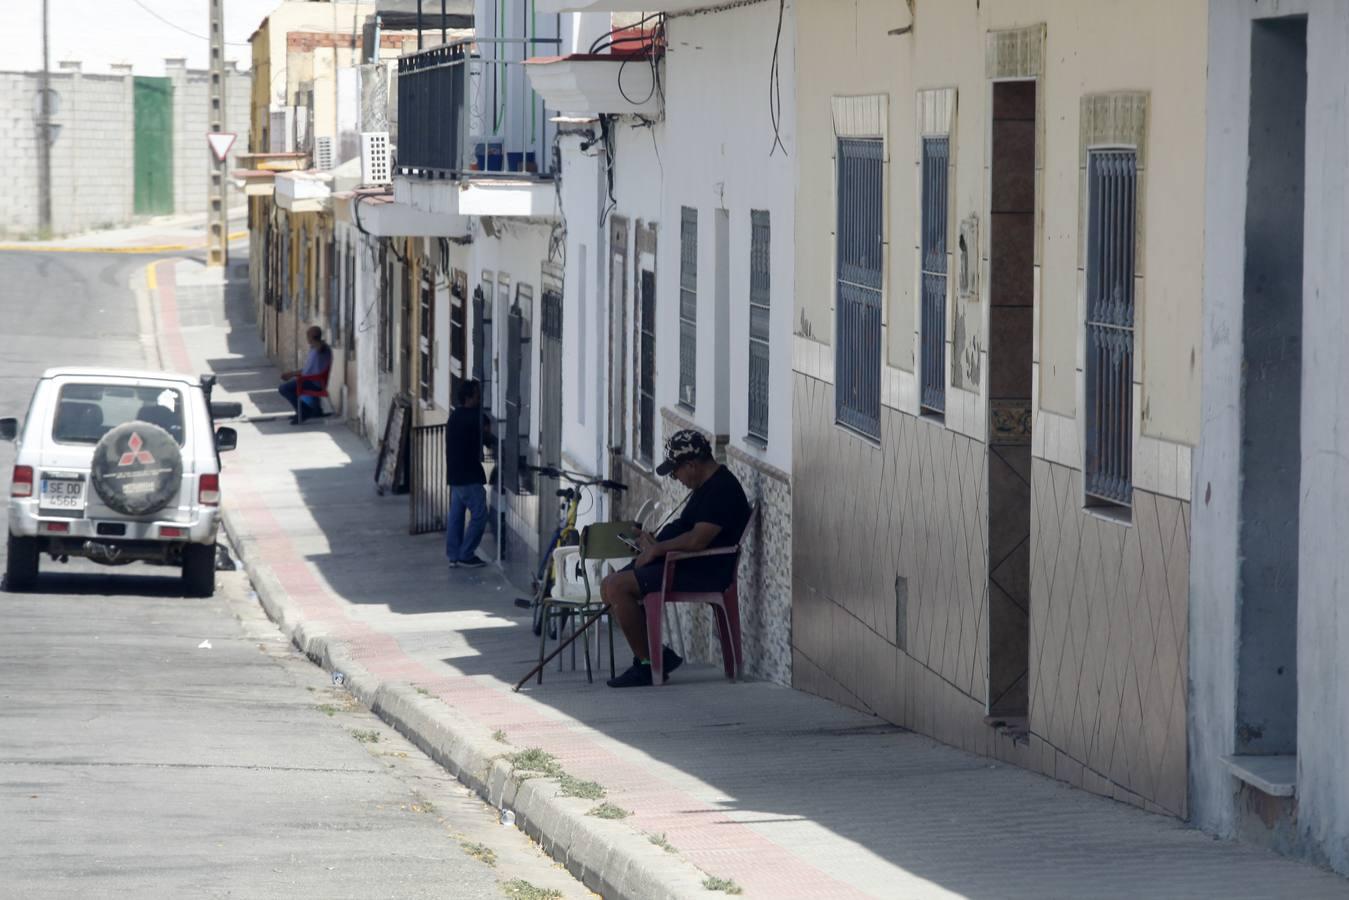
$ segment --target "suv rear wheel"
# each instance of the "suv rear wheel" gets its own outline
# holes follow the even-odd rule
[[[182,562],[182,575],[185,593],[193,597],[211,597],[214,591],[215,581],[215,565],[216,555],[214,545],[190,544],[184,547]]]
[[[9,534],[7,547],[6,588],[10,593],[29,590],[35,583],[39,569],[39,551],[37,539],[30,537],[19,537]]]

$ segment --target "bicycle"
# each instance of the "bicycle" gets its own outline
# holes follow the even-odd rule
[[[559,522],[540,558],[538,568],[533,581],[533,598],[515,598],[516,607],[531,609],[533,620],[533,635],[540,636],[543,630],[544,600],[552,593],[554,586],[553,554],[558,547],[579,545],[580,533],[576,526],[581,499],[591,489],[597,487],[620,494],[628,489],[626,485],[607,479],[591,477],[554,466],[541,466],[523,465],[524,469],[545,477],[566,481],[569,486],[555,491],[559,501]],[[558,623],[554,620],[549,629],[550,640],[557,637]],[[564,613],[563,629],[566,624]]]

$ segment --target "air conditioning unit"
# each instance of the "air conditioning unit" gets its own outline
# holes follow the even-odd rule
[[[315,136],[314,163],[315,168],[320,171],[331,171],[335,165],[334,138],[330,136]]]
[[[391,180],[390,140],[388,132],[362,132],[361,137],[361,175],[362,183],[368,185],[389,184]]]

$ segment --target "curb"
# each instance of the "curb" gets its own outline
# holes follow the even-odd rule
[[[493,807],[515,812],[517,826],[584,885],[604,897],[663,900],[710,894],[701,884],[706,874],[681,857],[672,855],[653,845],[642,832],[617,822],[587,816],[592,801],[559,796],[557,779],[541,777],[518,779],[507,757],[512,746],[498,742],[484,726],[463,716],[443,701],[418,694],[412,684],[382,681],[352,659],[344,642],[329,636],[325,622],[307,620],[293,608],[288,593],[267,567],[254,564],[256,540],[245,536],[227,505],[222,508],[222,523],[265,612],[291,642],[313,662],[327,671],[343,673],[345,687],[360,701]]]

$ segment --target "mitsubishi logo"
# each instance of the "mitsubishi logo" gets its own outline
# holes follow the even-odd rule
[[[150,464],[156,461],[150,452],[142,449],[143,441],[138,433],[132,432],[128,441],[128,451],[121,456],[118,465],[122,467],[129,466],[137,462],[144,464]]]

